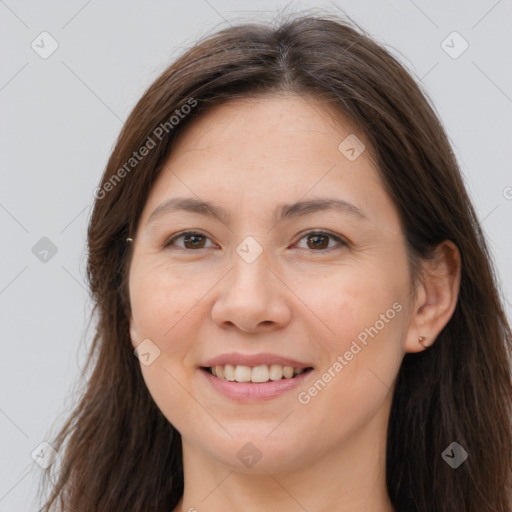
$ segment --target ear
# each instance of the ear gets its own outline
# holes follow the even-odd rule
[[[457,303],[460,285],[461,257],[457,247],[451,240],[445,240],[435,248],[433,259],[424,260],[422,280],[416,291],[404,351],[412,353],[421,351],[432,345],[439,334],[449,321],[453,314]],[[418,341],[421,336],[425,338],[423,342]]]

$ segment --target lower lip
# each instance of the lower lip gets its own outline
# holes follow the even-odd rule
[[[300,385],[312,373],[312,369],[302,373],[293,378],[285,378],[275,381],[269,381],[265,383],[255,383],[247,382],[239,383],[235,381],[229,381],[212,375],[206,370],[199,368],[199,370],[205,377],[215,390],[224,396],[231,399],[245,402],[249,401],[270,400]]]

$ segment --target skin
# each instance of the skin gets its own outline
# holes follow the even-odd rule
[[[413,291],[402,227],[396,208],[386,192],[373,163],[371,148],[357,128],[314,98],[279,95],[230,101],[196,118],[180,135],[145,204],[134,240],[134,250],[129,279],[131,308],[130,331],[134,348],[148,337],[161,353],[150,365],[140,367],[155,404],[182,435],[185,485],[183,498],[174,511],[276,510],[285,511],[393,511],[385,484],[385,457],[387,426],[395,381],[404,353],[426,350],[449,320],[456,306],[460,277],[460,254],[449,240],[438,247],[436,259],[423,262],[424,277]],[[301,386],[270,400],[243,404],[217,394],[197,368],[210,357],[229,352],[252,354],[267,352],[292,357],[315,367]],[[276,205],[319,197],[333,197],[348,201],[363,211],[367,221],[342,211],[328,210],[276,223],[271,216]],[[403,307],[362,348],[307,404],[298,402],[298,392],[308,390],[348,350],[358,334],[373,325],[396,303]],[[223,206],[231,215],[230,223],[188,212],[167,213],[147,226],[149,215],[166,199],[180,196],[198,198]],[[352,162],[337,147],[351,133],[366,144],[366,150]],[[249,235],[264,249],[260,256],[249,265],[235,249]],[[241,463],[236,453],[250,441],[262,455],[252,468]],[[182,237],[172,247],[163,247],[170,236],[189,229],[207,237],[187,243]],[[329,231],[347,241],[346,247],[327,237],[316,241],[305,235],[315,230]],[[426,336],[425,348],[418,341],[418,336]]]

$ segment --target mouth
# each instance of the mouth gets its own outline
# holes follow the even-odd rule
[[[252,366],[242,365],[224,364],[226,365],[217,365],[209,367],[200,367],[200,369],[219,379],[230,382],[247,383],[263,384],[268,382],[294,379],[301,375],[313,370],[313,367],[301,367],[285,366],[278,364]]]

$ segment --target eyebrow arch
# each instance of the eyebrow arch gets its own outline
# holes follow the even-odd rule
[[[356,206],[344,200],[335,198],[323,197],[287,204],[278,204],[274,212],[274,219],[276,223],[286,219],[296,218],[312,214],[320,211],[335,210],[343,212],[352,215],[361,220],[368,220],[367,216]],[[190,197],[178,197],[169,199],[160,204],[152,213],[147,222],[146,227],[162,215],[177,211],[185,211],[207,217],[217,217],[226,223],[230,222],[231,216],[228,211],[221,207],[210,202]]]

